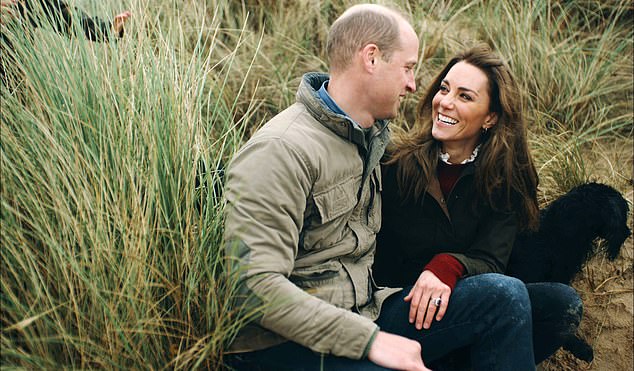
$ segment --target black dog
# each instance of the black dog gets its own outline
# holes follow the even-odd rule
[[[629,209],[627,202],[618,191],[607,185],[596,183],[588,183],[576,187],[552,203],[540,213],[540,227],[537,232],[518,235],[508,265],[507,274],[518,278],[526,283],[535,282],[560,282],[568,285],[587,261],[598,252],[594,242],[597,237],[605,239],[607,243],[607,254],[610,260],[614,260],[618,255],[623,244],[631,233],[627,225],[627,216]],[[579,359],[589,362],[593,359],[593,348],[578,336],[574,336],[563,346]]]

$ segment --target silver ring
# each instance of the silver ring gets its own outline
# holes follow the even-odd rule
[[[442,301],[443,300],[439,297],[435,298],[432,298],[432,302],[435,306],[439,307],[441,305]]]

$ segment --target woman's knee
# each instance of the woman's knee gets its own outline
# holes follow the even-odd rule
[[[527,284],[527,288],[533,310],[533,315],[538,321],[543,317],[554,324],[574,328],[578,327],[583,315],[583,303],[580,297],[574,288],[564,284],[547,282],[548,283],[537,283]]]
[[[556,289],[559,300],[566,309],[566,313],[569,317],[574,319],[578,325],[582,317],[583,313],[583,303],[580,297],[574,288],[570,286],[560,283],[555,283],[553,284]]]
[[[505,306],[510,310],[528,313],[530,315],[531,305],[529,295],[525,284],[519,279],[496,273],[488,273],[469,277],[465,279],[465,283],[473,286],[477,286],[482,295],[486,296],[486,300],[492,301],[497,307]]]

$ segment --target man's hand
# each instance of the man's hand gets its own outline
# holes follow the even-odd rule
[[[115,35],[121,35],[124,29],[124,26],[127,21],[131,15],[131,11],[125,11],[119,14],[118,14],[114,17],[112,25],[113,29]]]
[[[401,336],[380,331],[372,344],[367,358],[374,363],[380,366],[396,370],[413,371],[431,371],[424,365],[421,354],[421,345],[416,341]]]
[[[429,329],[433,320],[435,314],[437,322],[441,320],[445,313],[448,305],[451,292],[450,287],[442,282],[437,276],[430,271],[425,270],[419,277],[409,294],[405,297],[405,301],[410,302],[409,323],[415,323],[416,328],[420,330],[421,328]],[[434,301],[437,297],[441,299],[440,307],[435,305]]]

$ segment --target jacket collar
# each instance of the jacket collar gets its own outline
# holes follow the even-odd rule
[[[338,135],[357,145],[364,152],[368,153],[370,145],[368,138],[373,138],[377,133],[382,131],[387,125],[387,120],[377,120],[371,129],[370,133],[367,137],[365,132],[354,124],[349,118],[344,115],[338,114],[329,109],[319,95],[318,91],[324,82],[329,79],[328,74],[316,72],[311,72],[305,74],[302,78],[296,97],[297,102],[301,103],[306,106],[311,115],[323,125]]]

